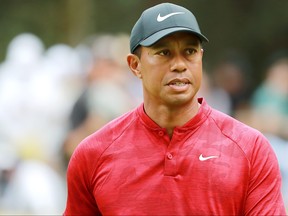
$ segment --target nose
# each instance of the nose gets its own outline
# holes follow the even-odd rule
[[[186,71],[187,68],[186,65],[184,57],[180,55],[176,55],[178,56],[174,56],[174,57],[171,61],[171,71],[174,72],[178,72],[178,73]]]

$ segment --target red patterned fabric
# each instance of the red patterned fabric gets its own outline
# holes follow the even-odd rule
[[[164,128],[160,127],[147,116],[143,109],[143,104],[133,111],[118,118],[84,140],[76,149],[70,161],[67,175],[68,187],[68,196],[66,209],[63,215],[206,215],[286,215],[280,191],[281,185],[281,179],[277,159],[270,145],[263,135],[257,131],[208,106],[202,98],[198,100],[202,104],[198,114],[191,120],[181,127],[175,127],[171,141]]]

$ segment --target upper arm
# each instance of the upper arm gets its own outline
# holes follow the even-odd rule
[[[251,156],[250,179],[248,192],[246,201],[245,210],[245,215],[285,215],[284,205],[281,193],[281,176],[279,167],[277,159],[275,154],[273,150],[268,142],[265,138],[260,136],[257,140],[253,154]]]
[[[67,187],[68,191],[66,207],[64,215],[101,215],[92,192],[91,185],[90,180],[91,182],[91,171],[92,167],[91,166],[92,162],[90,160],[88,164],[86,156],[85,148],[80,147],[75,150],[72,156],[69,163],[67,171]]]

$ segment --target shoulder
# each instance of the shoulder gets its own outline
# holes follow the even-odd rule
[[[224,134],[228,135],[232,138],[236,138],[235,139],[241,134],[244,133],[248,133],[249,135],[258,136],[262,136],[261,132],[260,132],[254,128],[251,127],[228,115],[212,108],[212,110],[210,116],[210,120],[212,120],[221,130]]]
[[[95,173],[100,163],[102,158],[109,150],[114,148],[118,144],[121,137],[125,136],[125,132],[130,130],[131,127],[135,127],[135,123],[139,117],[137,110],[136,108],[129,112],[124,114],[108,123],[98,130],[81,141],[76,148],[73,153],[70,159],[67,171],[67,179],[81,179],[81,183],[82,182],[90,187],[92,181],[95,176]]]
[[[81,178],[90,179],[98,165],[98,163],[101,157],[110,146],[125,132],[128,128],[133,127],[133,124],[136,120],[138,115],[136,109],[121,116],[110,122],[92,134],[81,141],[74,151],[70,159],[68,167],[68,176],[73,176],[81,174]]]
[[[272,151],[270,144],[265,136],[258,130],[247,125],[228,115],[214,109],[212,109],[209,119],[216,125],[224,136],[229,139],[239,147],[248,158],[256,151],[263,151],[265,150]]]
[[[269,173],[272,169],[274,173],[273,172],[274,177],[279,177],[279,168],[277,158],[275,153],[271,145],[266,137],[259,131],[219,111],[212,109],[209,118],[210,124],[214,124],[218,129],[222,135],[226,138],[227,143],[229,143],[239,150],[246,159],[249,167],[251,178],[257,178],[257,175],[260,175],[258,171],[267,172]]]
[[[137,120],[138,116],[136,109],[124,114],[121,116],[111,121],[98,130],[87,137],[79,144],[75,150],[74,154],[82,154],[84,151],[86,156],[92,153],[92,157],[95,158],[95,155],[98,155],[102,153],[106,149],[125,132],[128,128],[133,127],[133,123]]]

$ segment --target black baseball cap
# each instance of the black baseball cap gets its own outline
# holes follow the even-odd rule
[[[199,37],[200,41],[208,42],[208,40],[201,32],[196,19],[192,12],[181,6],[176,5],[171,3],[162,3],[145,10],[135,24],[131,32],[130,41],[130,50],[132,54],[139,45],[146,46],[150,46],[165,36],[172,33],[180,31],[187,31],[192,33]]]

